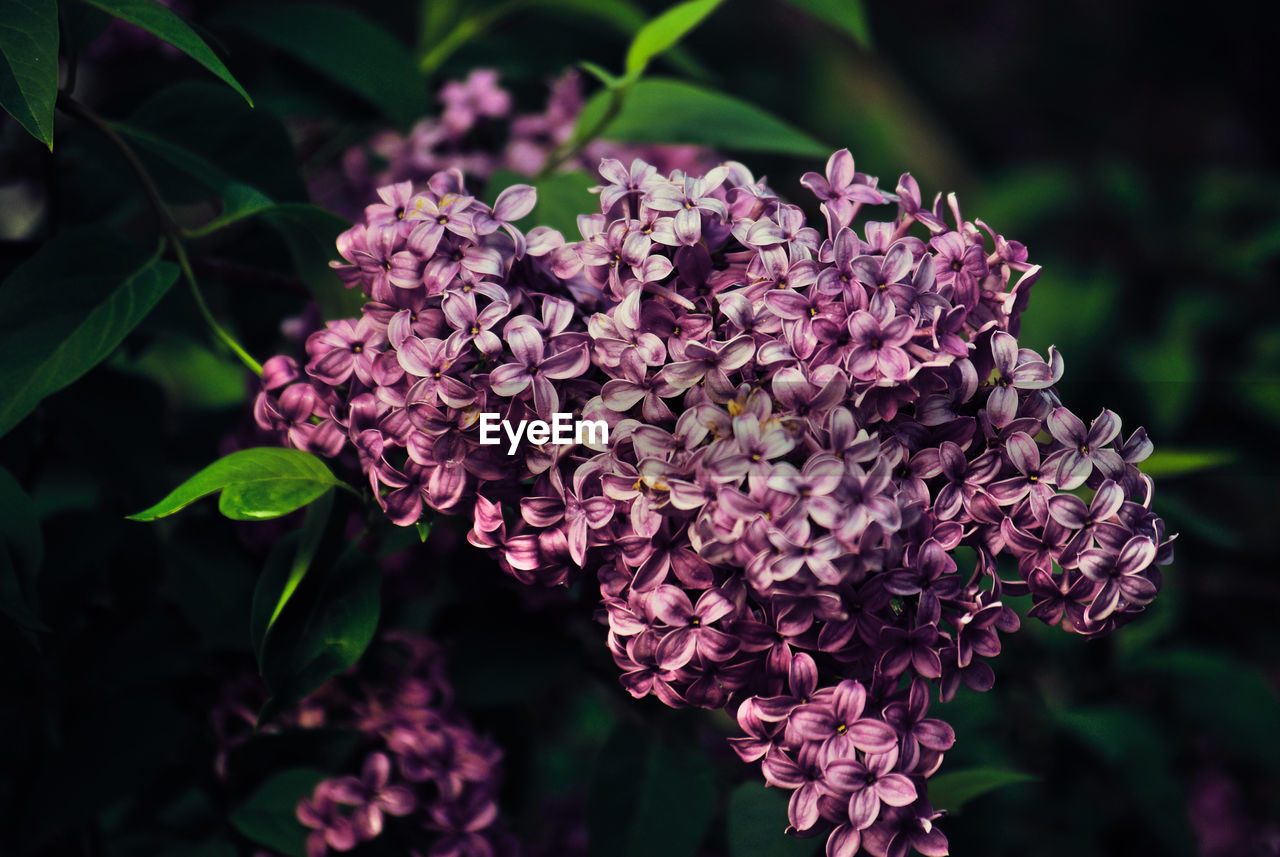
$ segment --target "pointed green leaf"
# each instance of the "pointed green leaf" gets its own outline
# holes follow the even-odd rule
[[[252,106],[252,99],[209,46],[181,17],[157,0],[80,0],[87,4],[143,29],[175,47],[195,60],[234,89]]]
[[[298,553],[298,548],[301,541],[301,530],[286,534],[274,545],[268,555],[254,587],[249,623],[250,638],[255,657],[260,666],[262,658],[262,650],[275,607],[290,575],[291,567]]]
[[[533,0],[532,7],[581,22],[585,18],[591,18],[606,24],[616,32],[633,37],[645,26],[647,17],[644,9],[629,0]],[[664,55],[669,63],[690,76],[706,78],[710,76],[710,71],[688,51],[677,45],[668,49]]]
[[[785,0],[788,4],[805,12],[825,23],[833,26],[850,37],[861,47],[869,50],[872,46],[872,38],[866,8],[861,0]]]
[[[628,50],[625,66],[625,77],[632,80],[638,79],[652,60],[674,46],[716,9],[723,0],[688,0],[665,11],[645,24],[636,34]]]
[[[410,52],[394,35],[358,12],[335,6],[305,3],[242,5],[224,14],[222,20],[237,25],[278,50],[294,58],[364,98],[397,124],[407,127],[429,110],[426,88]]]
[[[174,514],[200,498],[220,491],[219,512],[234,520],[263,520],[282,516],[311,503],[327,491],[341,483],[321,459],[309,453],[293,449],[263,447],[237,451],[222,458],[201,470],[152,507],[130,516],[130,520],[151,521]]]
[[[928,782],[929,801],[937,808],[955,814],[968,802],[998,788],[1009,785],[1036,781],[1036,777],[1021,772],[997,768],[975,768],[935,775]]]
[[[159,251],[138,268],[139,254],[102,235],[80,233],[55,238],[11,274],[0,287],[0,361],[0,436],[4,435],[36,407],[43,398],[67,386],[107,357],[146,315],[178,278],[178,267],[160,260]]]
[[[326,771],[308,768],[293,768],[279,772],[258,787],[245,802],[231,811],[230,820],[233,827],[251,840],[289,857],[306,857],[305,841],[308,831],[296,818],[296,806],[305,798],[309,798],[320,781],[331,775]]]
[[[52,149],[54,109],[57,92],[59,36],[56,0],[6,0],[0,10],[0,105],[37,139]]]
[[[600,66],[590,61],[579,61],[578,66],[602,83],[607,89],[615,89],[624,85],[626,81],[622,78],[617,77]]]
[[[288,576],[280,589],[266,622],[262,635],[264,641],[284,608],[297,589],[316,555],[333,507],[333,493],[329,490],[308,508],[297,546],[290,565]]]
[[[651,78],[638,81],[629,90],[619,113],[606,127],[600,137],[627,142],[668,143],[686,143],[720,148],[729,151],[759,151],[800,156],[826,158],[831,148],[786,122],[751,104],[729,95],[678,80]],[[602,90],[591,98],[578,119],[578,130],[592,128],[608,108],[610,93]]]
[[[273,695],[267,710],[281,708],[300,700],[331,677],[356,664],[372,640],[379,620],[381,571],[375,560],[352,546],[335,559],[329,556],[316,557],[315,562],[262,638],[259,657],[260,671]],[[264,574],[254,598],[254,605],[279,604],[290,578],[288,572],[290,564],[277,561],[271,574]],[[255,630],[261,627],[262,609],[255,609]]]
[[[1174,449],[1159,447],[1146,460],[1137,464],[1141,470],[1154,478],[1183,476],[1231,464],[1237,459],[1236,452],[1224,449]]]

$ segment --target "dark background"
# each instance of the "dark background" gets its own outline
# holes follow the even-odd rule
[[[945,823],[954,854],[1260,855],[1280,853],[1280,656],[1275,443],[1280,425],[1280,168],[1273,102],[1280,71],[1275,30],[1246,3],[1219,3],[1184,11],[1154,2],[873,4],[870,50],[789,6],[762,0],[731,0],[686,41],[713,85],[766,108],[838,149],[891,188],[898,172],[912,171],[925,193],[957,191],[963,212],[1024,243],[1043,270],[1024,321],[1022,344],[1064,353],[1063,401],[1083,416],[1110,406],[1129,428],[1145,425],[1160,452],[1155,508],[1181,536],[1160,597],[1143,618],[1110,639],[1086,642],[1030,622],[1006,641],[995,690],[936,708],[960,736],[943,769],[1005,767],[1037,778],[975,799]],[[211,459],[246,422],[248,385],[236,365],[212,350],[184,291],[177,286],[116,356],[43,406],[0,442],[0,460],[32,495],[47,549],[37,590],[46,633],[26,634],[0,619],[0,854],[250,854],[225,817],[242,795],[213,777],[207,715],[222,677],[252,669],[247,627],[249,593],[274,530],[246,532],[202,507],[158,528],[123,521]],[[715,717],[675,715],[624,698],[585,599],[567,598],[536,612],[478,555],[440,536],[387,582],[401,596],[383,621],[428,629],[449,651],[461,701],[509,753],[506,810],[516,832],[538,837],[546,799],[582,805],[597,751],[618,719],[670,720],[691,734],[725,728]],[[310,69],[217,22],[223,3],[185,6],[259,104],[252,113],[225,94],[154,120],[180,139],[219,137],[226,160],[283,198],[303,198],[305,175],[330,168],[341,149],[389,123]],[[61,120],[52,156],[7,118],[0,126],[0,182],[4,187],[0,274],[21,262],[57,230],[104,223],[147,245],[152,226],[119,157],[86,128]],[[496,67],[521,108],[539,110],[548,80],[581,58],[617,70],[627,39],[563,8],[518,10],[454,55],[432,80],[405,80],[425,93],[477,66]],[[197,263],[213,304],[258,356],[281,351],[280,320],[300,312],[307,298],[278,239],[249,228],[201,248]],[[77,95],[107,117],[128,117],[169,83],[216,83],[192,62],[143,43],[80,61]],[[788,195],[818,162],[729,151]],[[418,29],[415,3],[348,3],[410,43]],[[753,775],[710,743],[722,794]],[[706,853],[726,853],[722,802]],[[160,176],[174,198],[199,197],[176,176]],[[286,127],[308,144],[300,171]],[[475,607],[477,594],[502,590],[499,606]]]

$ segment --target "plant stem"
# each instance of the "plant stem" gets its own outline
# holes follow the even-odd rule
[[[138,180],[147,201],[158,221],[162,232],[173,248],[178,264],[200,314],[214,335],[228,347],[244,365],[258,376],[262,376],[262,367],[217,320],[208,306],[201,291],[182,240],[182,231],[164,202],[154,182],[132,148],[111,125],[84,105],[64,92],[59,94],[57,105],[66,112],[86,122],[105,136],[119,151]]]
[[[212,331],[240,360],[243,364],[260,377],[264,374],[262,367],[217,320],[208,306],[199,287],[184,246],[178,237],[171,238],[179,266],[187,282],[194,301],[205,321]]]

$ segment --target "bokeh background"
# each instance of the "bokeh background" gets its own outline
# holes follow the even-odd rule
[[[1280,74],[1280,44],[1247,3],[1225,2],[1191,11],[1156,2],[1049,4],[1006,2],[850,5],[846,29],[775,0],[728,0],[661,70],[750,100],[831,147],[850,147],[860,168],[888,184],[909,170],[926,193],[957,191],[964,213],[1025,244],[1044,271],[1023,321],[1023,344],[1064,354],[1063,399],[1080,415],[1109,407],[1155,440],[1156,509],[1181,536],[1160,597],[1141,619],[1111,638],[1086,642],[1032,622],[1006,641],[994,690],[936,708],[959,733],[943,771],[983,768],[1027,777],[968,800],[944,823],[956,855],[1280,855],[1280,573],[1277,562],[1277,435],[1280,431],[1280,130],[1270,106]],[[209,717],[222,683],[253,667],[247,622],[254,581],[277,527],[233,525],[203,506],[160,528],[124,522],[247,431],[250,387],[240,366],[212,345],[185,293],[176,287],[116,354],[0,439],[0,460],[31,497],[45,552],[29,594],[44,630],[0,617],[0,855],[224,855],[252,853],[252,844],[228,818],[255,788],[254,773],[306,758],[311,749],[258,742],[239,779],[218,779]],[[438,58],[437,68],[397,79],[394,99],[364,98],[215,1],[174,4],[215,45],[258,104],[251,109],[186,57],[81,9],[64,15],[64,48],[77,38],[76,96],[106,117],[127,119],[190,147],[273,198],[301,200],[339,171],[350,146],[439,110],[437,88],[478,68],[494,68],[519,109],[541,110],[550,81],[582,59],[618,70],[628,39],[625,9],[652,15],[663,3],[519,2],[346,3],[419,57],[432,53],[463,19],[479,21],[475,35]],[[717,799],[707,808],[702,854],[812,854],[818,842],[783,842],[781,806],[738,789],[752,774],[722,747],[727,720],[631,702],[619,688],[588,602],[572,592],[531,604],[444,521],[426,547],[397,554],[384,585],[384,624],[427,629],[445,648],[461,706],[507,752],[504,806],[514,832],[533,842],[570,829],[562,854],[579,847],[615,727],[675,730],[692,738],[714,773]],[[30,257],[53,234],[81,226],[154,240],[145,205],[119,155],[86,127],[62,120],[52,155],[7,117],[0,124],[0,276]],[[196,266],[214,307],[257,356],[290,348],[281,323],[308,311],[306,281],[334,252],[321,241],[298,245],[250,222],[197,245]],[[788,195],[823,160],[736,149],[718,146]],[[155,164],[162,191],[194,219],[209,205],[200,186]],[[319,45],[343,63],[363,34]]]

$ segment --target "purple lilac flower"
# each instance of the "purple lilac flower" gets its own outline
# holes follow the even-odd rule
[[[1102,634],[1135,617],[1155,596],[1172,541],[1151,508],[1153,485],[1138,467],[1152,446],[1141,430],[1121,442],[1119,417],[1106,410],[1089,427],[1062,404],[1053,386],[1063,373],[1063,358],[1017,347],[1017,323],[1038,273],[1021,246],[963,218],[953,196],[926,209],[909,175],[889,194],[838,151],[822,175],[804,176],[826,214],[823,232],[732,161],[700,174],[604,161],[599,210],[579,217],[580,240],[544,229],[525,240],[507,221],[534,198],[529,187],[507,191],[492,210],[468,193],[458,172],[437,174],[414,196],[388,191],[382,205],[434,214],[408,233],[370,243],[380,206],[340,239],[344,278],[372,299],[361,319],[329,328],[306,367],[278,359],[254,407],[259,423],[295,447],[317,448],[304,423],[356,448],[377,498],[396,523],[411,524],[425,510],[472,515],[471,543],[495,553],[504,571],[530,585],[559,585],[595,576],[609,645],[627,692],[672,706],[730,707],[744,733],[732,746],[774,786],[791,790],[790,823],[797,831],[828,831],[830,854],[946,853],[926,788],[956,736],[928,712],[929,697],[992,687],[991,661],[1020,622],[1001,597],[1030,593],[1035,617],[1086,637]],[[512,454],[479,442],[478,413],[518,420],[562,410],[607,422],[608,442],[518,445]],[[450,794],[465,794],[470,763],[413,731],[395,736],[405,778],[437,777]],[[475,812],[441,816],[438,829],[463,838]],[[864,207],[896,202],[896,213],[853,226]],[[1016,560],[1016,579],[997,576],[1000,555]],[[391,280],[388,269],[424,271],[419,281]],[[961,568],[952,553],[963,545],[977,564]],[[657,238],[664,217],[674,240]]]
[[[267,732],[326,727],[361,733],[367,753],[358,773],[326,778],[295,809],[299,822],[310,830],[306,842],[308,857],[346,852],[382,836],[390,824],[431,832],[433,855],[464,846],[460,853],[479,854],[508,853],[509,837],[499,819],[496,800],[501,783],[501,750],[490,740],[478,734],[453,706],[453,694],[438,647],[427,638],[407,633],[385,633],[377,647],[353,671],[324,685],[292,709],[259,724],[255,712],[266,699],[260,681],[237,681],[228,685],[211,718],[224,745],[219,751],[218,774],[227,778],[228,750],[257,730]]]
[[[339,165],[309,177],[310,194],[319,203],[355,220],[372,197],[391,187],[421,188],[435,173],[456,168],[481,181],[500,169],[533,176],[543,168],[554,149],[571,137],[585,103],[580,75],[572,69],[553,81],[542,113],[516,113],[513,98],[501,85],[497,71],[481,68],[470,71],[465,79],[445,82],[438,92],[440,114],[421,119],[405,134],[387,129],[345,152]],[[718,159],[705,148],[687,145],[638,145],[596,140],[562,166],[562,170],[593,170],[605,159],[605,178],[615,189],[605,188],[603,198],[609,206],[630,192],[630,185],[645,181],[644,171],[666,174],[676,169],[696,177],[717,165]],[[371,224],[388,225],[403,218],[405,201],[384,198],[376,213],[367,216]],[[518,207],[502,212],[496,202],[492,213],[506,215],[495,219],[507,222],[524,217]],[[656,231],[670,235],[674,247],[674,217],[665,217]],[[483,141],[506,140],[500,147]],[[632,217],[640,215],[633,206]]]

